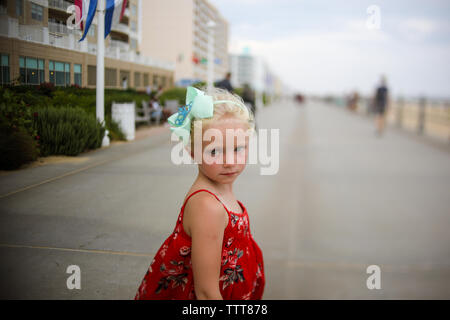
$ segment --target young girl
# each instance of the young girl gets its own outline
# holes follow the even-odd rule
[[[197,126],[201,120],[202,133],[211,128],[215,133],[222,133],[223,140],[201,141],[202,161],[198,162],[198,175],[185,198],[173,232],[164,242],[156,254],[139,287],[135,299],[205,299],[224,300],[239,299],[254,300],[262,298],[265,282],[263,258],[261,250],[251,235],[247,210],[243,204],[234,197],[233,190],[233,183],[244,170],[248,152],[248,134],[243,140],[234,137],[227,141],[226,130],[231,129],[249,132],[253,129],[253,116],[245,106],[241,98],[226,91],[215,88],[208,94],[189,86],[187,93],[187,105],[180,108],[179,112],[168,119],[173,131],[181,137],[186,144],[190,140],[190,155],[194,157],[194,140],[194,121]],[[226,154],[227,143],[233,146],[232,153]]]

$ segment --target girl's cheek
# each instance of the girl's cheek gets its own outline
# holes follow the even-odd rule
[[[209,166],[215,166],[220,165],[222,160],[218,157],[216,155],[216,157],[208,155],[204,155],[203,159],[203,163],[204,163]]]
[[[242,153],[237,154],[236,159],[236,164],[244,164],[246,163],[246,159],[247,159],[246,155],[243,151]]]
[[[245,164],[247,161],[248,153],[248,149],[246,149],[239,152],[237,153],[236,158],[237,164]]]

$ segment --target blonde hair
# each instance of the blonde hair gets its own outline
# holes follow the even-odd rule
[[[255,127],[254,116],[252,112],[244,103],[243,99],[239,95],[231,93],[224,89],[214,87],[208,91],[206,87],[198,88],[206,93],[206,95],[212,96],[213,101],[230,101],[230,103],[226,102],[214,104],[214,109],[213,118],[195,119],[191,123],[190,133],[191,149],[193,149],[194,139],[194,123],[200,120],[203,127],[221,119],[224,115],[229,115],[246,123],[251,134],[253,132]]]

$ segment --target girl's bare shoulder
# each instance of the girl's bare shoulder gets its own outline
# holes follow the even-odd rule
[[[192,214],[199,215],[204,215],[209,213],[209,215],[222,215],[226,211],[220,201],[217,200],[215,196],[207,192],[198,192],[191,196],[187,202],[185,206],[185,212],[195,212]]]
[[[215,197],[215,196],[207,192],[198,192],[191,196],[185,205],[183,217],[183,225],[188,235],[191,235],[190,231],[194,225],[194,227],[199,225],[210,226],[218,225],[226,227],[228,223],[228,214],[223,206]]]

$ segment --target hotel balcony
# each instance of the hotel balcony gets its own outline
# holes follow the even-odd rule
[[[114,31],[119,32],[124,34],[129,35],[130,31],[130,27],[129,26],[122,23],[118,23],[120,24],[113,25],[111,30]]]
[[[76,34],[82,34],[80,33],[82,32],[71,29],[68,28],[65,24],[48,21],[48,29],[50,33],[54,33],[63,35]]]
[[[112,48],[118,48],[123,51],[130,51],[130,45],[127,43],[122,41],[116,40],[112,40],[112,38],[109,42],[109,47]]]
[[[55,9],[61,11],[67,12],[67,8],[72,5],[74,5],[74,1],[70,2],[65,0],[48,0],[48,7],[51,9]]]

